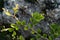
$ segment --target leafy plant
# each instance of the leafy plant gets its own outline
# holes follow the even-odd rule
[[[19,40],[25,40],[25,38],[21,35],[20,34]]]
[[[44,19],[44,18],[43,14],[41,14],[37,12],[33,13],[32,14],[32,18],[30,18],[30,20],[32,23],[32,25],[35,25],[39,22]]]
[[[32,17],[30,18],[30,22],[27,25],[25,20],[20,21],[19,19],[15,16],[18,11],[19,8],[19,5],[17,4],[16,7],[12,8],[14,10],[14,15],[11,14],[9,11],[7,11],[3,8],[4,11],[5,11],[5,13],[7,16],[11,16],[16,19],[16,23],[12,23],[10,24],[10,28],[5,28],[1,30],[1,32],[8,31],[12,33],[11,36],[14,37],[12,38],[14,40],[17,36],[16,36],[17,35],[17,32],[16,31],[19,31],[19,29],[23,26],[23,28],[26,32],[27,30],[31,30],[31,32],[30,32],[31,34],[34,35],[34,34],[36,35],[36,39],[38,39],[41,36],[40,33],[41,33],[41,29],[37,29],[37,31],[34,30],[33,28],[33,26],[37,25],[39,22],[42,21],[44,18],[43,14],[37,12],[35,12],[31,14]],[[19,37],[20,40],[25,40],[25,38],[21,34]],[[34,38],[31,38],[30,40],[34,40]],[[37,33],[35,34],[35,33]],[[45,37],[45,35],[44,36]],[[37,35],[36,34],[37,34]]]
[[[53,25],[52,23],[50,27],[51,29],[50,34],[54,36],[52,36],[50,37],[55,38],[59,36],[60,36],[60,25],[57,23],[53,23]]]

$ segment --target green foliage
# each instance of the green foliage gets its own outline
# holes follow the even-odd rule
[[[45,34],[41,35],[41,31],[42,32],[40,28],[36,29],[38,30],[33,29],[34,26],[38,24],[38,23],[44,19],[44,17],[42,13],[35,12],[31,14],[32,18],[31,16],[29,23],[27,25],[25,20],[19,21],[21,20],[16,20],[16,21],[15,25],[14,23],[11,23],[10,27],[11,26],[10,28],[5,28],[1,30],[1,32],[8,31],[12,33],[11,35],[13,38],[14,40],[17,36],[17,32],[15,31],[19,31],[19,30],[23,25],[23,28],[25,31],[30,30],[30,32],[33,36],[34,34],[36,39],[37,40],[41,37],[46,38],[47,38],[48,35],[48,39],[51,40],[52,40],[60,35],[60,25],[56,23],[51,24],[50,26],[51,30],[50,31],[50,35]],[[19,40],[25,40],[24,36],[20,35],[19,38]],[[8,12],[5,14],[9,15],[11,14]],[[29,39],[32,40],[36,40],[34,38]],[[14,16],[13,14],[12,18]],[[16,10],[18,9],[13,9]],[[9,14],[7,14],[7,13],[8,13]],[[17,18],[17,17],[16,16],[16,18]]]
[[[51,36],[49,36],[48,40],[49,38],[49,40],[53,40]]]
[[[54,36],[51,37],[55,38],[59,36],[60,36],[60,25],[57,23],[53,23],[53,25],[52,23],[50,27],[51,29],[50,34]]]
[[[25,40],[24,35],[23,37],[20,33],[20,37],[17,32],[21,30],[19,30],[22,26],[24,31],[28,31],[29,30],[31,34],[35,36],[35,38],[32,38],[29,40],[35,40],[36,37],[37,40],[41,37],[46,38],[47,38],[48,35],[48,39],[51,40],[52,40],[57,37],[60,36],[60,25],[56,23],[51,24],[50,27],[50,35],[49,35],[42,33],[42,36],[41,33],[42,32],[40,28],[39,27],[36,31],[33,27],[34,27],[40,22],[44,19],[44,17],[42,13],[36,12],[32,13],[31,16],[30,20],[29,21],[27,25],[25,20],[19,21],[21,20],[17,20],[18,19],[15,15],[17,14],[19,7],[19,5],[17,3],[14,8],[11,9],[14,11],[14,15],[13,15],[7,10],[3,8],[2,8],[7,16],[10,16],[16,19],[16,22],[17,23],[12,23],[8,26],[11,26],[8,28],[4,28],[6,27],[2,28],[1,32],[5,32],[9,31],[9,34],[10,32],[13,40],[16,38],[16,39],[17,40],[19,39],[20,40]],[[36,2],[38,0],[33,0],[35,1],[31,0],[27,1],[29,0],[27,0],[25,1],[32,2]],[[16,37],[18,36],[18,39]],[[50,20],[50,19],[49,18],[49,20]]]
[[[41,33],[41,29],[39,27],[37,30],[38,33]]]
[[[33,22],[31,23],[35,25],[36,24],[45,18],[44,17],[42,14],[41,14],[37,12],[33,13],[32,14],[32,18],[30,18],[30,21]]]
[[[25,25],[26,23],[26,21],[24,19],[21,23],[21,25]]]
[[[11,24],[11,27],[17,30],[19,30],[19,27],[15,24]]]
[[[12,32],[12,36],[14,40],[15,39],[17,34],[16,31],[18,31],[20,27],[20,26],[24,26],[24,30],[26,30],[26,31],[30,29],[32,31],[29,33],[34,34],[36,33],[37,35],[36,34],[36,39],[38,39],[40,37],[41,29],[37,29],[37,31],[35,31],[32,27],[34,26],[39,22],[44,19],[44,16],[43,15],[38,13],[39,12],[36,12],[31,15],[33,17],[30,18],[30,22],[32,23],[28,23],[26,26],[26,21],[25,20],[21,21],[20,20],[16,20],[16,21],[15,25],[14,23],[11,23],[10,27],[11,25],[11,28],[2,29],[2,31],[7,31]],[[21,40],[25,40],[23,36],[21,34],[19,38]],[[34,40],[34,38],[29,39],[32,40]]]
[[[15,39],[16,33],[14,30],[12,34],[13,39]]]
[[[18,25],[22,24],[21,23],[21,21],[17,20],[16,23]]]
[[[25,38],[21,35],[20,34],[19,40],[25,40]]]
[[[43,34],[43,37],[46,38],[47,38],[47,34]]]
[[[32,24],[28,23],[28,27],[32,28],[34,26]]]
[[[36,34],[36,39],[39,40],[37,39],[41,38],[41,34]]]
[[[36,32],[33,30],[32,29],[31,34],[34,34]]]
[[[36,40],[33,38],[29,39],[32,40]]]
[[[9,28],[8,31],[11,32],[15,30],[13,28]]]
[[[26,25],[25,24],[24,30],[28,30],[28,26]]]
[[[1,32],[6,31],[8,31],[10,29],[8,28],[4,29],[2,29]]]

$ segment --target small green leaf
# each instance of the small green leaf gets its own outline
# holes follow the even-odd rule
[[[9,11],[4,8],[1,9],[3,9],[5,14],[8,16],[12,16],[12,15]]]
[[[14,30],[12,36],[14,37],[16,34],[16,32]]]
[[[28,30],[28,26],[25,25],[24,30]]]
[[[11,27],[17,29],[15,30],[19,30],[19,27],[15,24],[11,24]]]
[[[55,38],[59,36],[58,32],[54,33],[54,36]]]
[[[11,24],[11,27],[14,28],[15,28],[15,24]]]
[[[25,39],[21,34],[19,38],[21,40],[25,40]]]
[[[36,40],[33,38],[29,39],[32,40]]]
[[[8,28],[4,29],[2,29],[1,32],[6,31],[8,31],[10,29]]]
[[[36,39],[39,39],[41,36],[41,34],[36,34]]]
[[[15,30],[12,28],[8,28],[0,30],[3,32],[3,31],[7,31],[11,32]]]
[[[31,14],[32,16],[30,19],[30,21],[33,22],[31,23],[35,25],[39,22],[44,19],[44,18],[43,14],[37,13],[39,12],[35,12]]]
[[[35,33],[33,29],[31,32],[33,35]]]
[[[25,25],[26,23],[26,21],[24,19],[21,23],[21,25]]]
[[[51,36],[49,36],[49,40],[53,40]]]
[[[22,23],[18,20],[17,19],[16,24],[20,25]]]
[[[13,6],[14,13],[16,14],[18,12],[19,6],[17,3],[14,8]]]
[[[11,32],[15,30],[13,28],[9,28],[8,31]]]
[[[16,14],[18,11],[19,10],[15,10],[14,14]]]
[[[38,33],[41,33],[41,29],[39,27],[37,30]]]
[[[46,38],[47,36],[47,34],[43,34],[43,37]]]
[[[28,23],[28,27],[32,28],[34,26],[32,24]]]

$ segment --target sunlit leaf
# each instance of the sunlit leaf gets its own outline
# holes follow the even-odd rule
[[[18,20],[17,19],[16,24],[20,25],[22,23]]]
[[[36,36],[35,36],[37,40],[41,37],[41,34],[36,34]]]
[[[11,24],[11,27],[17,29],[15,30],[19,30],[19,27],[15,24]]]
[[[5,8],[2,8],[7,16],[12,16],[10,12],[9,11],[4,9]]]
[[[29,23],[28,22],[28,27],[32,28],[33,25]]]
[[[32,40],[36,40],[33,38],[29,39]]]
[[[54,33],[54,36],[55,38],[59,36],[58,32]]]
[[[15,30],[13,28],[9,28],[8,31],[11,32]]]
[[[35,33],[33,29],[31,32],[33,35]]]
[[[47,36],[47,34],[43,34],[43,37],[46,38]]]
[[[8,28],[4,29],[2,29],[1,32],[6,31],[8,31],[10,29]]]
[[[13,9],[14,10],[14,14],[16,14],[18,12],[19,6],[17,3]]]
[[[24,19],[21,23],[21,25],[25,25],[26,23],[26,21]]]
[[[25,39],[21,34],[19,38],[21,40],[25,40]]]
[[[15,28],[15,24],[11,24],[11,27],[14,28]]]
[[[13,30],[12,36],[15,36],[16,34],[15,30],[14,32]]]
[[[44,19],[44,18],[43,14],[36,12],[35,12],[31,14],[32,16],[30,19],[30,20],[34,25],[38,23],[39,22]]]
[[[37,30],[38,33],[41,33],[41,29],[39,27]]]
[[[24,30],[28,30],[28,26],[25,25]]]
[[[49,40],[53,40],[51,36],[49,36]]]

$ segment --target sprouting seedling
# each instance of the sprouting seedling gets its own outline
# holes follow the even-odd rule
[[[13,6],[14,14],[15,15],[16,15],[17,11],[18,13],[19,5],[17,4],[16,3],[14,8]]]
[[[4,8],[2,8],[7,16],[12,16],[12,15],[9,11]]]
[[[9,11],[4,8],[2,8],[7,16],[11,16],[17,20],[19,19],[14,15],[12,15]]]
[[[19,9],[19,5],[17,3],[13,9],[14,11],[18,9]]]

